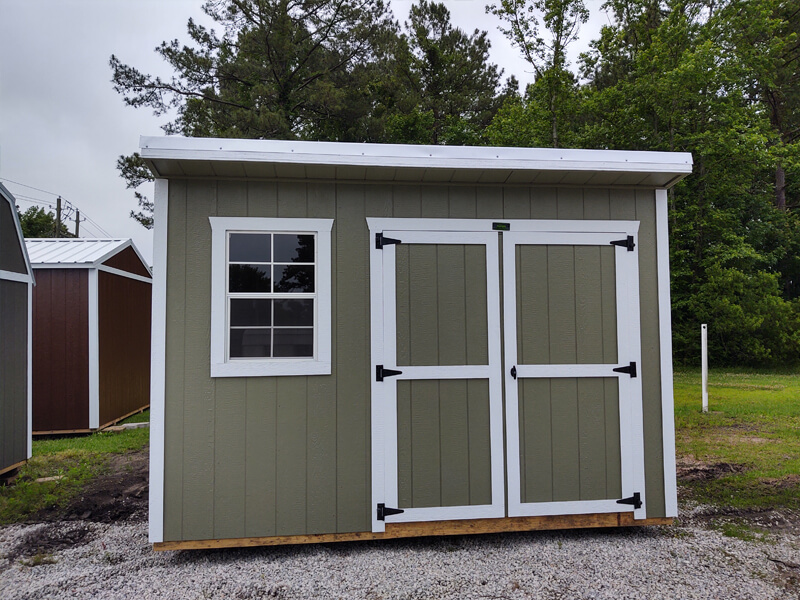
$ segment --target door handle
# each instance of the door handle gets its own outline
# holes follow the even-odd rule
[[[513,366],[511,369],[510,373],[514,380],[515,379],[516,381],[517,377],[517,373],[516,366]]]

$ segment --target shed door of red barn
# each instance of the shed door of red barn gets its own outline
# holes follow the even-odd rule
[[[373,447],[374,459],[384,472],[377,474],[382,500],[376,503],[373,524],[378,531],[384,522],[426,521],[499,517],[505,514],[502,424],[502,375],[500,337],[500,316],[499,253],[496,232],[388,231],[381,233],[379,264],[373,277],[383,278],[374,307],[381,312],[382,361],[375,366],[373,390],[379,413],[373,427],[380,421],[383,444]]]
[[[638,255],[634,235],[597,231],[599,224],[595,222],[595,232],[511,231],[503,235],[504,326],[508,500],[508,516],[529,516],[634,511],[635,518],[645,518],[638,276]]]

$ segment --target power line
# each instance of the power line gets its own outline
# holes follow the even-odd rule
[[[5,181],[17,185],[61,198],[65,205],[63,211],[65,220],[72,216],[73,212],[81,210],[76,205],[59,194],[2,177],[0,177],[0,181]],[[101,226],[88,216],[85,211],[81,211],[82,221],[92,223],[95,229],[105,236],[110,238],[114,237]],[[15,194],[14,197],[28,198],[30,202],[36,202],[40,204],[44,204],[53,209],[53,204],[48,201],[38,199],[28,196]]]
[[[7,178],[0,177],[0,180],[4,181],[25,187],[31,189],[38,191],[56,196],[59,196],[59,194],[38,188],[25,184],[15,181],[11,180]]]

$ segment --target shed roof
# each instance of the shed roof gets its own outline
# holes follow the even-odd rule
[[[27,273],[31,278],[31,282],[35,284],[35,281],[28,251],[24,242],[24,238],[16,206],[16,200],[12,193],[0,182],[0,201],[4,201],[8,203],[10,208],[16,232],[16,236],[25,262],[25,266]]]
[[[131,239],[77,238],[35,238],[25,240],[31,262],[34,268],[60,267],[89,268],[97,267],[105,261],[128,247],[132,248],[142,263],[149,271],[149,267]]]
[[[168,137],[141,137],[141,155],[155,176],[161,178],[209,177],[275,179],[315,179],[365,181],[571,185],[670,187],[692,172],[692,158],[690,153],[534,148],[475,147],[375,144],[327,142]]]

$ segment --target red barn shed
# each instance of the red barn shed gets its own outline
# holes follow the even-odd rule
[[[38,283],[33,296],[33,432],[38,434],[92,431],[107,426],[149,406],[151,293],[152,289],[152,272],[130,239],[78,239],[27,239],[26,244]]]

